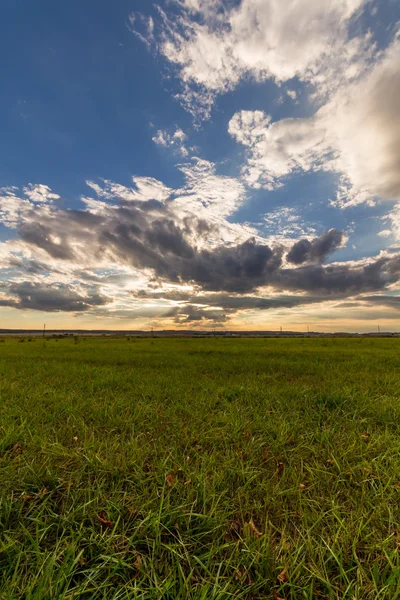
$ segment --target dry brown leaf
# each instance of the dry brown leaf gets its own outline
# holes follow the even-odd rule
[[[282,584],[287,582],[288,580],[288,575],[287,570],[285,567],[280,573],[277,578],[280,583]]]
[[[184,485],[187,486],[189,486],[192,482],[192,480],[190,479],[186,481],[185,481]]]
[[[262,532],[259,531],[259,530],[256,526],[252,518],[249,523],[250,526],[253,532],[256,537],[260,537],[262,536]]]
[[[176,477],[174,473],[170,473],[166,475],[165,480],[166,483],[168,487],[172,488],[175,484]]]
[[[278,469],[277,474],[279,478],[282,477],[282,476],[284,472],[285,466],[283,462],[278,462],[277,469]]]
[[[18,443],[15,443],[11,450],[12,453],[16,455],[19,455],[23,453],[23,447],[21,443],[17,442]]]
[[[97,518],[100,523],[104,526],[107,527],[111,527],[113,526],[113,522],[112,521],[107,519],[105,511],[101,511]]]
[[[371,436],[371,434],[367,432],[366,432],[362,434],[361,433],[361,438],[365,441],[369,441],[369,440]]]
[[[259,531],[254,522],[252,518],[251,520],[243,525],[243,532],[246,538],[254,538],[259,539],[262,535],[263,534]]]

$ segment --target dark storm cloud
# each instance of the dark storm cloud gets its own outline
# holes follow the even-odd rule
[[[293,245],[293,246],[287,255],[288,262],[298,265],[311,261],[322,263],[328,255],[332,254],[335,250],[339,248],[344,238],[343,232],[339,231],[335,229],[331,229],[319,237],[312,240],[303,239]]]
[[[86,295],[82,295],[73,290],[70,286],[60,284],[56,285],[48,285],[26,281],[16,283],[4,284],[0,287],[0,291],[5,292],[9,298],[4,299],[0,299],[0,305],[21,309],[25,309],[40,310],[48,312],[56,312],[60,311],[69,312],[81,312],[86,311],[96,306],[100,306],[107,303],[107,299],[103,296],[95,291],[88,289]]]
[[[333,229],[312,240],[301,240],[286,250],[279,246],[271,247],[251,239],[236,245],[207,246],[208,235],[213,227],[195,218],[178,219],[171,211],[171,205],[165,206],[157,201],[131,203],[118,206],[99,203],[99,212],[54,209],[42,215],[41,222],[27,222],[18,230],[21,237],[32,246],[40,247],[52,257],[64,260],[80,260],[80,265],[87,257],[92,261],[105,259],[120,264],[151,270],[156,280],[192,284],[206,292],[224,292],[232,294],[245,294],[266,286],[285,292],[303,292],[312,296],[325,294],[330,297],[352,295],[383,290],[400,279],[400,255],[380,257],[367,264],[347,263],[323,265],[324,259],[341,245],[344,233]],[[77,248],[83,248],[84,255],[77,256]],[[288,262],[284,263],[285,251]]]
[[[136,298],[182,302],[192,305],[219,308],[229,312],[236,312],[240,310],[266,310],[282,308],[291,308],[302,305],[318,303],[322,302],[327,299],[325,295],[302,295],[298,296],[292,295],[283,295],[267,297],[240,295],[241,294],[234,295],[223,293],[202,294],[200,293],[196,294],[178,291],[179,290],[167,291],[150,292],[142,290],[135,294]]]
[[[374,296],[365,296],[359,299],[364,302],[375,305],[379,305],[396,309],[396,310],[400,310],[400,296],[378,295]]]
[[[342,294],[353,295],[359,293],[382,290],[388,285],[397,282],[400,277],[400,263],[398,257],[383,257],[363,266],[340,264],[324,266],[318,265],[305,266],[294,269],[283,269],[276,275],[274,283],[278,287],[282,289],[310,292],[324,292],[331,296]]]
[[[225,323],[229,320],[229,316],[225,314],[222,310],[206,310],[200,307],[192,305],[188,305],[181,307],[174,307],[163,316],[168,317],[174,317],[174,322],[180,324],[203,324],[207,322],[212,323]]]

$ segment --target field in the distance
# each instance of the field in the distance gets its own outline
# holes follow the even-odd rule
[[[0,599],[9,600],[91,599],[96,600],[159,599],[204,600],[233,598],[367,600],[400,598],[400,341],[387,339],[102,339],[26,340],[8,339],[0,344]]]

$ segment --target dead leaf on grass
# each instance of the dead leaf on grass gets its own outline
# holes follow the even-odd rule
[[[111,527],[113,526],[113,522],[112,521],[107,519],[105,511],[101,511],[97,518],[100,523],[104,526],[107,527]]]
[[[279,573],[279,574],[277,578],[280,583],[283,584],[287,582],[288,580],[288,575],[286,567]]]
[[[369,441],[371,436],[371,434],[367,432],[366,432],[362,434],[361,433],[361,438],[365,441]]]
[[[258,538],[262,537],[262,533],[256,526],[252,518],[250,521],[244,524],[243,528],[243,532],[245,536],[245,537],[258,539]]]
[[[171,488],[175,485],[176,477],[174,473],[170,473],[166,475],[165,480],[166,485],[170,488]]]
[[[15,455],[19,455],[23,453],[24,449],[21,443],[20,442],[16,442],[13,446],[11,450],[11,453]]]

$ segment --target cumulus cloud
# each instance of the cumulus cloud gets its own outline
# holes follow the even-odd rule
[[[321,234],[272,243],[259,236],[229,241],[220,232],[217,223],[185,211],[172,193],[164,200],[133,196],[110,182],[98,187],[99,198],[85,199],[85,209],[67,209],[56,202],[36,203],[19,197],[17,189],[12,192],[16,203],[27,202],[27,208],[19,216],[15,226],[16,239],[0,245],[1,268],[7,270],[7,283],[3,283],[0,290],[0,305],[23,309],[73,312],[90,312],[94,315],[108,315],[115,318],[144,318],[158,315],[179,325],[222,323],[243,311],[285,309],[391,290],[400,281],[400,255],[390,253],[366,260],[342,263],[326,262],[345,241],[343,232],[333,229]],[[146,296],[156,302],[144,312],[140,303]],[[149,290],[152,286],[156,289],[170,291],[151,296]],[[141,296],[138,290],[147,288],[147,293]],[[187,176],[189,189],[195,187]],[[160,186],[152,186],[156,193]],[[116,195],[111,200],[112,189]]]
[[[208,118],[216,95],[234,89],[245,76],[251,76],[257,81],[273,78],[277,82],[287,81],[295,77],[314,84],[322,94],[336,86],[341,79],[348,80],[357,75],[361,64],[366,58],[367,39],[360,37],[349,38],[349,25],[352,18],[367,4],[367,0],[332,0],[326,3],[315,0],[288,0],[284,4],[278,0],[243,0],[239,3],[217,2],[213,0],[195,1],[174,0],[180,15],[166,14],[159,8],[160,24],[148,30],[148,34],[137,32],[146,43],[156,48],[171,64],[175,65],[182,87],[180,98],[187,109],[203,118]]]
[[[337,197],[332,203],[341,208],[352,206],[363,202],[372,203],[378,199],[400,199],[400,118],[397,106],[400,93],[400,42],[395,41],[368,72],[354,82],[343,87],[310,118],[284,119],[272,122],[271,117],[261,111],[240,111],[233,116],[229,124],[229,132],[234,139],[248,148],[247,159],[242,175],[250,186],[271,189],[281,186],[286,176],[301,172],[324,170],[337,173],[341,177]]]
[[[398,108],[398,100],[400,96],[400,41],[395,41],[367,75],[346,89],[343,94],[337,95],[319,112],[319,120],[325,124],[332,147],[338,150],[337,157],[332,167],[343,174],[343,193],[338,200],[339,205],[348,206],[377,197],[385,199],[400,199],[400,116]]]
[[[332,229],[319,237],[312,240],[303,239],[295,243],[287,255],[288,262],[298,265],[308,262],[315,262],[320,263],[324,261],[327,256],[331,254],[341,246],[344,240],[344,236],[343,232]]]
[[[331,294],[383,289],[399,279],[400,258],[382,257],[366,264],[323,264],[325,258],[343,243],[343,234],[333,229],[318,237],[310,240],[304,239],[287,248],[260,243],[253,237],[242,243],[210,245],[205,242],[213,226],[206,221],[193,216],[178,217],[173,211],[173,203],[162,203],[153,200],[127,201],[120,197],[118,204],[104,204],[103,211],[94,213],[88,210],[67,210],[54,206],[52,210],[36,209],[25,214],[25,221],[19,224],[17,231],[20,238],[31,248],[36,248],[58,261],[85,264],[119,264],[152,274],[160,281],[194,285],[203,290],[244,293],[268,286],[278,290],[325,292]],[[290,264],[301,265],[293,268],[284,264]]]

